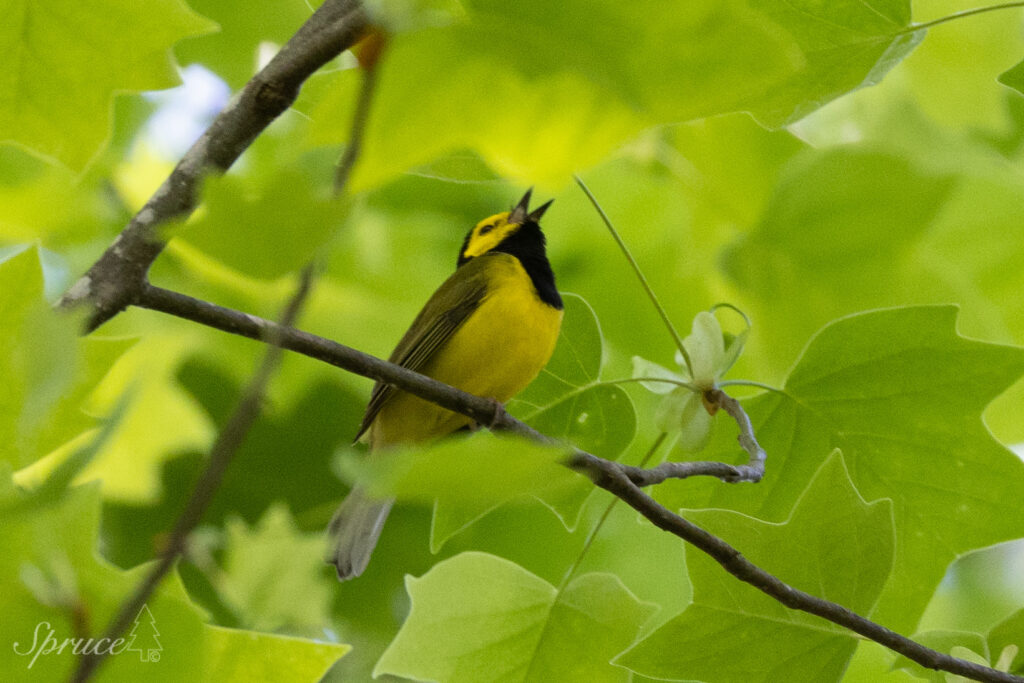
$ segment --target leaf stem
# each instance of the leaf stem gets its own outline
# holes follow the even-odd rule
[[[378,69],[380,53],[384,49],[385,39],[377,33],[371,39],[375,41],[375,53],[372,59],[368,61],[362,69],[362,80],[350,129],[349,140],[336,166],[333,187],[335,196],[339,196],[347,186],[350,175],[362,151],[363,143],[378,78]]]
[[[693,373],[691,360],[683,342],[635,259],[595,197],[583,181],[578,175],[574,175],[574,179],[589,199],[608,229],[628,262],[634,271],[652,303],[664,322],[683,358],[691,377]]]
[[[912,24],[901,30],[896,32],[895,35],[903,35],[927,29],[947,22],[992,11],[1024,7],[1024,1],[1015,1],[965,10],[941,17],[927,22]]]
[[[767,384],[751,380],[727,380],[718,382],[716,386],[720,388],[731,386],[741,386],[758,388],[777,393],[785,393],[784,390]]]

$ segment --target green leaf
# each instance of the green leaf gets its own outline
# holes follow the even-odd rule
[[[390,497],[436,505],[431,534],[431,550],[436,553],[450,537],[498,506],[525,495],[542,495],[557,500],[578,488],[581,477],[560,463],[567,453],[566,447],[553,447],[506,435],[478,433],[468,438],[451,438],[423,448],[408,448],[389,451],[386,458],[371,456],[360,462],[340,460],[343,475],[365,487],[371,495],[382,498]]]
[[[468,3],[465,22],[399,35],[392,43],[385,58],[363,156],[353,181],[354,188],[376,185],[403,170],[465,148],[474,149],[501,174],[549,185],[564,183],[573,171],[593,164],[646,126],[736,109],[752,89],[749,74],[754,70],[768,78],[791,70],[797,57],[785,34],[739,2],[692,2],[685,14],[656,4],[631,5],[611,2],[507,4],[483,1]],[[348,121],[358,74],[350,72],[325,77],[308,89],[300,107],[311,116],[310,141],[318,145],[344,143],[342,121]],[[509,36],[516,36],[515,49],[509,49]],[[654,58],[662,65],[658,70],[649,67]],[[714,61],[703,58],[709,52],[719,55]],[[578,17],[588,16],[584,31]]]
[[[1006,670],[1017,675],[1024,675],[1024,608],[1016,612],[996,626],[989,633],[987,639],[988,650],[996,662],[1007,664]]]
[[[655,610],[651,604],[639,602],[612,574],[588,574],[575,579],[563,592],[514,563],[485,553],[466,552],[436,565],[424,577],[405,580],[413,607],[401,630],[378,662],[373,675],[387,674],[450,682],[587,680],[592,681],[628,681],[628,672],[611,666],[608,660],[635,638],[639,629]]]
[[[175,369],[201,343],[202,331],[190,330],[177,333],[152,331],[128,350],[97,389],[90,403],[91,408],[104,415],[112,411],[126,391],[131,393],[123,418],[97,456],[84,470],[78,481],[103,479],[104,497],[137,503],[157,499],[161,493],[160,466],[170,458],[195,449],[206,450],[214,437],[214,426],[190,397],[174,381]],[[175,429],[154,429],[153,424],[173,424]]]
[[[1024,95],[1024,60],[998,76],[997,80],[1004,85],[1023,95]]]
[[[768,454],[768,475],[755,487],[723,487],[700,481],[661,488],[659,498],[677,507],[723,507],[770,519],[781,519],[801,494],[829,448],[841,448],[856,487],[868,499],[888,498],[894,501],[897,536],[895,569],[878,607],[877,619],[894,629],[912,630],[950,562],[961,553],[1024,535],[1024,519],[1017,513],[1015,492],[1024,488],[1024,462],[993,439],[980,418],[985,406],[1024,372],[1024,353],[1021,349],[968,340],[956,334],[956,307],[937,306],[883,310],[847,317],[828,325],[812,340],[781,391],[764,394],[744,403],[760,442]],[[734,460],[741,457],[732,434],[720,429],[705,454],[709,460]]]
[[[984,664],[988,665],[988,648],[984,637],[977,633],[950,631],[930,631],[915,634],[911,639],[925,646],[942,653],[951,654],[954,648],[963,648],[982,656]],[[900,654],[893,665],[893,669],[903,669],[908,671],[918,678],[940,683],[947,683],[948,673],[925,668]]]
[[[108,200],[95,184],[85,181],[79,175],[62,166],[52,164],[12,146],[0,145],[0,206],[4,207],[0,215],[0,239],[11,242],[31,242],[39,240],[49,248],[82,242],[104,232],[114,218]],[[54,197],[61,197],[59,202],[52,201]]]
[[[858,636],[820,618],[788,608],[749,585],[740,583],[708,556],[688,546],[686,559],[695,593],[690,607],[615,660],[639,674],[670,680],[743,681],[838,681],[857,645]],[[892,568],[893,547],[892,504],[886,500],[865,503],[853,485],[841,456],[835,452],[821,467],[785,522],[769,523],[726,510],[686,511],[685,517],[726,540],[757,565],[791,585],[840,604],[860,614],[870,614]]]
[[[226,525],[226,543],[222,571],[214,577],[218,590],[227,605],[234,610],[242,624],[255,630],[319,633],[329,622],[328,613],[332,584],[323,571],[323,533],[301,533],[296,528],[292,517],[283,504],[273,504],[255,527],[250,527],[238,518],[229,519]]]
[[[870,151],[841,148],[804,154],[787,167],[757,227],[724,255],[726,273],[758,308],[757,319],[772,321],[759,327],[755,339],[770,349],[771,359],[788,365],[811,334],[831,319],[868,307],[904,303],[915,289],[927,290],[934,300],[931,276],[916,263],[914,248],[929,227],[954,188],[951,176],[933,173],[895,155]]]
[[[759,0],[706,0],[688,3],[686,13],[659,3],[572,2],[548,3],[536,0],[511,6],[491,0],[467,2],[463,21],[399,35],[392,43],[385,58],[363,156],[354,180],[355,187],[375,186],[403,171],[460,150],[474,149],[501,175],[553,186],[566,182],[574,171],[586,168],[647,127],[747,110],[769,126],[789,124],[846,92],[878,81],[923,38],[923,32],[900,34],[910,23],[908,0],[770,3]],[[299,106],[311,117],[309,142],[319,145],[341,145],[359,75],[350,69],[312,82]]]
[[[750,4],[786,30],[798,47],[802,63],[794,72],[771,86],[751,100],[750,112],[762,123],[770,127],[779,127],[796,121],[841,95],[879,81],[924,39],[924,32],[899,33],[911,23],[910,0],[839,0],[825,3],[814,0],[798,0],[783,3],[760,0],[751,0]]]
[[[4,391],[0,393],[0,459],[17,468],[30,464],[68,440],[95,425],[95,420],[82,412],[82,403],[115,361],[133,343],[128,340],[82,339],[77,335],[81,320],[76,316],[56,312],[43,298],[43,277],[37,249],[28,249],[0,264],[0,317],[3,321],[3,330],[0,334],[0,375],[3,379]]]
[[[208,681],[236,681],[241,682],[257,680],[292,681],[308,681],[312,683],[320,681],[331,666],[349,651],[350,646],[272,634],[207,626],[205,630],[208,654],[202,668]],[[195,675],[194,669],[182,673],[187,678]]]
[[[316,182],[305,173],[294,169],[286,169],[257,180],[228,176],[212,179],[204,187],[204,212],[199,216],[174,234],[227,266],[257,278],[273,279],[302,268],[316,252],[338,229],[345,216],[344,206],[319,195]],[[250,248],[254,243],[260,248]]]
[[[100,504],[99,487],[90,485],[73,489],[56,504],[32,509],[30,514],[4,514],[0,528],[0,542],[6,550],[0,560],[0,579],[5,587],[0,602],[5,617],[0,623],[0,635],[7,643],[19,643],[18,652],[31,652],[34,637],[38,632],[40,644],[47,628],[52,628],[56,641],[79,636],[69,614],[76,604],[88,614],[90,627],[96,629],[107,623],[121,603],[149,571],[150,565],[123,572],[95,555]],[[179,580],[172,574],[149,600],[135,623],[136,639],[144,634],[140,629],[153,628],[144,635],[148,648],[155,649],[159,660],[144,661],[141,652],[129,649],[108,658],[102,674],[112,680],[150,680],[251,681],[253,668],[258,661],[261,673],[277,680],[316,681],[349,647],[342,645],[217,628],[204,624],[200,610],[191,604]],[[69,650],[38,655],[30,673],[41,680],[66,680],[77,659]],[[0,676],[5,680],[24,679],[30,655],[0,657]],[[0,484],[0,501],[7,503],[21,499],[6,472]],[[40,576],[45,584],[61,587],[49,605],[39,602]],[[28,585],[23,577],[35,575]],[[258,660],[252,659],[255,651],[261,653]]]
[[[293,2],[238,0],[189,0],[189,4],[195,11],[216,22],[220,30],[179,42],[174,48],[174,53],[182,64],[200,63],[216,73],[234,89],[238,89],[256,73],[259,47],[261,43],[283,45],[309,17],[313,8],[322,2]]]
[[[76,170],[81,170],[109,139],[111,123],[111,101],[114,94],[166,88],[179,84],[168,51],[179,39],[212,31],[217,26],[190,10],[181,0],[155,0],[142,5],[132,0],[96,0],[85,4],[68,0],[55,0],[44,5],[28,0],[5,0],[0,8],[4,21],[0,33],[0,52],[6,56],[8,66],[0,77],[0,126],[4,141],[22,145],[44,156],[51,157]]]

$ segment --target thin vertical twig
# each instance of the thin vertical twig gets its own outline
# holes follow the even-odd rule
[[[636,275],[650,300],[660,316],[673,339],[682,357],[691,376],[693,373],[691,360],[682,339],[649,283],[638,264],[606,213],[600,205],[597,199],[579,176],[574,176],[575,180],[586,195],[596,210]]]
[[[261,363],[245,389],[232,415],[219,434],[211,449],[207,464],[177,521],[160,559],[119,608],[102,636],[109,642],[113,642],[122,636],[135,617],[185,550],[188,536],[197,526],[219,486],[227,469],[249,430],[260,413],[261,402],[267,386],[279,363],[282,353],[280,329],[290,329],[310,291],[314,270],[311,264],[302,271],[299,287],[281,315],[280,328],[272,327],[267,329],[264,339],[268,346]],[[70,679],[71,683],[83,683],[91,677],[109,654],[102,650],[95,654],[82,655]]]
[[[354,166],[362,151],[365,134],[369,119],[370,111],[378,80],[378,68],[381,56],[386,46],[386,38],[377,30],[367,37],[360,58],[362,78],[351,125],[348,142],[336,166],[334,180],[334,192],[337,197],[347,185]]]

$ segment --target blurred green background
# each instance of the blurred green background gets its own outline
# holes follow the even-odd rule
[[[641,2],[403,1],[371,5],[394,35],[385,53],[363,152],[346,198],[332,198],[333,167],[344,145],[360,73],[347,53],[309,80],[296,104],[261,136],[227,175],[207,181],[195,216],[169,229],[173,239],[150,271],[152,283],[258,315],[273,318],[294,289],[295,273],[314,255],[327,263],[297,326],[385,358],[429,294],[452,270],[464,234],[478,219],[508,208],[531,185],[538,200],[556,199],[544,223],[559,288],[589,303],[600,329],[581,332],[599,361],[578,384],[628,376],[635,354],[670,367],[675,346],[572,174],[581,175],[615,223],[676,325],[685,334],[695,313],[726,300],[749,314],[754,328],[733,376],[780,387],[814,333],[833,319],[867,309],[913,304],[958,303],[958,332],[990,343],[1024,344],[1024,94],[996,80],[1024,57],[1021,9],[989,12],[911,33],[909,3]],[[58,526],[91,505],[101,572],[129,569],[156,556],[221,424],[262,353],[261,345],[149,311],[129,309],[84,341],[42,313],[103,252],[216,112],[312,11],[303,0],[216,0],[162,1],[131,11],[128,3],[99,0],[75,15],[80,34],[61,43],[40,9],[8,1],[35,30],[0,38],[21,54],[52,50],[60,63],[33,67],[29,58],[2,97],[0,161],[0,255],[9,325],[3,350],[13,393],[5,401],[6,459],[18,485],[32,490],[110,417],[110,432],[77,482],[101,482],[48,504]],[[164,598],[202,608],[211,624],[352,645],[326,679],[365,680],[410,606],[402,576],[420,576],[440,560],[473,549],[506,558],[557,586],[609,499],[599,492],[564,507],[563,518],[583,506],[574,532],[537,502],[494,509],[430,554],[431,507],[412,503],[397,506],[366,576],[340,585],[320,559],[321,530],[349,486],[335,474],[361,416],[372,383],[302,357],[287,356],[271,385],[263,414],[240,452],[178,571],[186,592]],[[1024,605],[1024,542],[1015,541],[963,555],[953,563],[914,629],[986,632]],[[659,624],[690,602],[682,547],[617,507],[582,565],[616,574],[639,599],[660,605]],[[654,440],[655,397],[631,384],[610,398],[635,404],[636,419],[611,420],[604,454],[636,463]],[[1003,445],[1024,443],[1024,382],[1018,382],[988,406],[984,424]],[[908,678],[879,646],[862,645],[843,680],[868,681]],[[915,2],[913,22],[925,22],[971,7],[971,2]],[[226,651],[190,611],[191,634],[211,653]],[[340,652],[311,654],[305,680],[315,680]],[[60,563],[40,540],[35,566],[52,579]],[[25,594],[24,565],[12,561],[9,581]],[[61,65],[89,58],[102,77]],[[43,614],[60,613],[25,608],[24,624]],[[113,588],[95,622],[115,605]],[[97,57],[89,36],[104,35]],[[583,305],[573,320],[589,325]]]

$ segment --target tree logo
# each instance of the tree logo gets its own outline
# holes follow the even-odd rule
[[[156,662],[160,660],[162,650],[162,646],[159,640],[159,632],[156,627],[155,620],[147,605],[143,604],[136,617],[132,629],[128,635],[129,642],[126,651],[138,651],[142,662]]]

